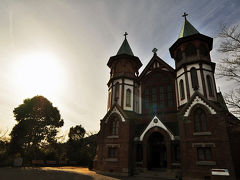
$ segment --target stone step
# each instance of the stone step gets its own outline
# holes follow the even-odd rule
[[[139,178],[141,177],[146,178],[159,179],[161,178],[163,180],[176,180],[176,175],[179,173],[176,171],[172,170],[152,169],[154,170],[149,170],[142,172],[138,172],[135,176],[135,177],[139,177]]]

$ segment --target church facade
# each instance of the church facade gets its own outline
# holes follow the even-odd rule
[[[175,61],[175,70],[158,56],[155,48],[152,58],[141,73],[138,72],[142,64],[139,58],[134,55],[125,35],[125,38],[117,54],[111,57],[107,64],[110,69],[110,79],[108,83],[108,103],[107,112],[100,123],[100,130],[98,134],[98,143],[96,156],[94,160],[94,167],[95,171],[131,175],[141,172],[156,171],[169,171],[174,172],[185,179],[234,179],[239,178],[240,160],[240,135],[239,120],[231,114],[228,110],[221,93],[217,91],[214,75],[215,69],[215,63],[211,61],[210,51],[212,51],[213,39],[198,32],[185,17],[185,20],[178,38],[176,41],[169,49],[171,56]]]

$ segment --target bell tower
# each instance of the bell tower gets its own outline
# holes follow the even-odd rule
[[[171,56],[175,61],[176,71],[176,79],[177,91],[178,107],[188,102],[193,94],[197,91],[209,100],[215,101],[217,100],[215,79],[214,76],[215,67],[215,63],[211,62],[210,52],[212,49],[213,39],[198,32],[196,29],[186,18],[188,14],[184,13],[184,23],[181,30],[177,40],[169,49]]]
[[[112,106],[112,105],[116,103],[117,104],[124,110],[134,111],[138,113],[139,113],[140,105],[139,100],[140,102],[139,91],[139,84],[137,83],[138,71],[142,64],[138,57],[134,56],[134,55],[130,46],[127,40],[127,35],[129,35],[125,32],[124,36],[125,36],[124,40],[120,48],[115,56],[110,57],[110,58],[107,64],[110,69],[110,79],[107,85],[108,85],[108,111]]]

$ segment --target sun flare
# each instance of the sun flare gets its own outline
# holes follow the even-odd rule
[[[17,90],[27,96],[42,95],[50,97],[59,93],[64,88],[63,83],[64,79],[64,75],[62,66],[59,60],[53,53],[47,52],[33,52],[17,57],[16,62],[14,66],[14,74],[15,76],[14,81],[17,86]]]

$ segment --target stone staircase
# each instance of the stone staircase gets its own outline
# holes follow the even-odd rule
[[[168,180],[177,180],[177,176],[180,172],[180,170],[172,169],[163,169],[153,168],[155,169],[147,170],[140,170],[139,168],[134,176],[137,177],[157,179]]]

